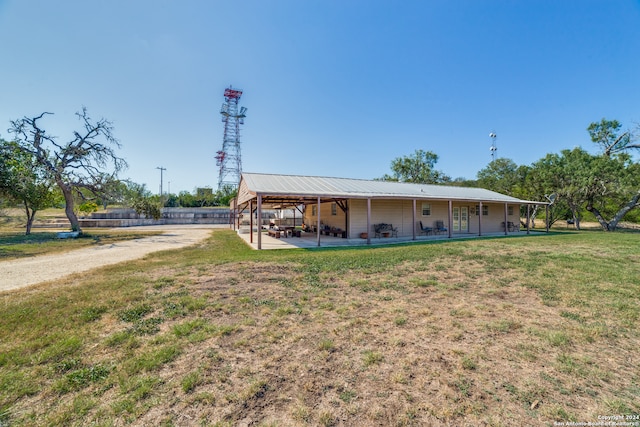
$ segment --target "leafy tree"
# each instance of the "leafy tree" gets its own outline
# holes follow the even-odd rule
[[[26,235],[30,234],[37,211],[53,206],[57,200],[57,195],[51,182],[46,177],[42,169],[31,154],[20,150],[17,144],[0,140],[0,192],[23,205],[26,216]]]
[[[49,113],[45,112],[36,117],[11,121],[11,127],[9,131],[15,135],[15,140],[20,151],[33,156],[48,178],[58,186],[65,200],[65,212],[73,231],[80,231],[79,221],[75,212],[75,196],[83,198],[82,189],[98,195],[106,181],[113,180],[126,165],[125,160],[117,156],[114,147],[119,148],[120,144],[113,134],[112,124],[104,118],[94,122],[89,116],[85,107],[81,112],[75,113],[82,124],[82,130],[73,132],[73,138],[65,143],[58,142],[56,137],[49,135],[41,126],[40,121]],[[111,171],[107,172],[108,167]]]
[[[87,201],[83,203],[78,207],[78,211],[85,215],[90,215],[90,214],[98,211],[98,206],[95,202],[91,201]]]
[[[125,201],[129,192],[129,181],[125,180],[114,179],[114,177],[105,174],[104,178],[100,180],[97,197],[95,198],[95,202],[101,205],[106,211],[108,204],[125,204]]]
[[[498,158],[491,162],[483,169],[478,172],[477,177],[478,186],[486,189],[513,196],[517,189],[520,178],[518,174],[518,166],[511,159],[503,158]]]
[[[609,121],[603,118],[599,123],[591,123],[587,129],[593,142],[597,144],[602,150],[601,160],[597,162],[598,168],[593,170],[593,180],[596,184],[587,201],[586,209],[594,215],[603,228],[608,231],[613,231],[628,212],[640,206],[640,178],[639,173],[640,165],[633,162],[629,154],[629,150],[640,149],[640,144],[636,143],[638,136],[629,131],[620,132],[621,124],[615,120]],[[616,207],[612,211],[606,212],[607,210],[604,197]],[[610,217],[608,221],[604,216]]]
[[[230,200],[237,196],[237,188],[233,186],[227,185],[221,189],[216,192],[216,205],[223,206],[229,206]]]
[[[608,121],[604,117],[599,123],[595,122],[591,123],[587,129],[593,142],[600,146],[604,155],[610,157],[618,153],[622,153],[631,149],[640,149],[640,144],[635,143],[633,134],[629,130],[619,133],[622,126],[617,120]]]
[[[559,154],[549,154],[532,165],[532,169],[528,179],[529,183],[535,185],[537,189],[545,194],[556,194],[556,204],[564,203],[569,209],[576,228],[580,229],[580,221],[582,217],[582,207],[586,202],[585,194],[581,190],[584,177],[588,175],[589,153],[579,148],[572,150],[564,150]]]
[[[146,184],[139,184],[129,180],[121,182],[118,194],[118,201],[122,204],[126,206],[130,206],[137,200],[144,198],[152,198],[152,192],[146,188]]]
[[[178,202],[179,206],[186,207],[195,207],[199,206],[197,199],[195,196],[187,191],[181,191],[178,195]]]
[[[417,149],[413,155],[401,157],[392,160],[391,165],[392,175],[386,174],[379,180],[431,184],[450,182],[451,178],[440,171],[434,169],[439,157],[434,152]]]
[[[143,215],[148,218],[152,218],[156,220],[160,219],[162,215],[159,200],[155,201],[153,197],[141,197],[133,202],[132,207],[138,215]]]

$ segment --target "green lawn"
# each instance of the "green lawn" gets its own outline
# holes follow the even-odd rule
[[[119,425],[135,422],[141,425],[405,425],[553,425],[554,421],[598,422],[598,416],[640,414],[640,371],[638,364],[640,305],[640,233],[568,232],[539,236],[447,241],[370,248],[252,251],[230,230],[216,230],[210,239],[195,248],[152,254],[141,260],[104,268],[54,287],[36,287],[0,294],[0,425]]]

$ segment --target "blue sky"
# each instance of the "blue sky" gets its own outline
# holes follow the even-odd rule
[[[8,139],[9,120],[53,111],[44,128],[64,141],[78,124],[73,113],[85,106],[93,117],[111,119],[129,167],[122,175],[158,192],[160,181],[159,165],[165,167],[164,188],[176,192],[207,186],[216,188],[219,175],[214,156],[222,146],[223,125],[219,113],[226,86],[244,90],[240,105],[249,108],[242,132],[242,168],[248,172],[334,176],[371,179],[390,172],[390,161],[423,148],[440,156],[436,168],[453,177],[472,178],[491,161],[489,132],[496,131],[498,155],[528,165],[550,153],[577,146],[595,151],[585,127],[601,118],[616,119],[629,129],[640,121],[640,2],[636,0],[424,0],[420,1],[338,0],[245,0],[241,1],[177,0],[0,0],[0,57],[3,63],[0,84],[0,137]]]

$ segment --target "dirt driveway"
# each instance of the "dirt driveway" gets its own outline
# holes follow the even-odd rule
[[[196,244],[209,236],[213,228],[228,228],[227,225],[219,225],[199,224],[190,225],[127,227],[127,231],[134,229],[149,230],[161,230],[165,232],[160,235],[80,249],[68,252],[0,262],[0,292],[24,287],[35,284],[58,279],[68,275],[85,271],[107,265],[140,258],[152,252],[179,248]]]

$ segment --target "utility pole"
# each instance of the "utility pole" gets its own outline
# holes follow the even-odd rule
[[[162,167],[157,167],[155,168],[160,170],[161,179],[160,182],[160,195],[162,199],[163,193],[163,171],[166,171],[166,168]]]

